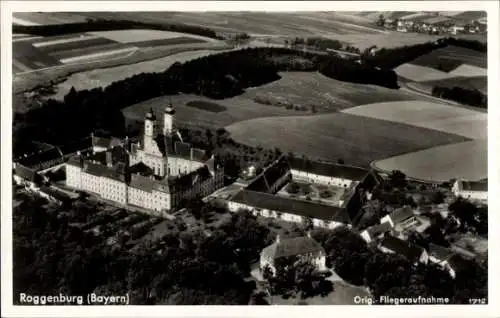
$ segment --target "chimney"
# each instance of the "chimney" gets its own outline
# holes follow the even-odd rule
[[[107,150],[109,151],[106,151],[106,163],[108,167],[112,167],[112,155],[111,151]]]

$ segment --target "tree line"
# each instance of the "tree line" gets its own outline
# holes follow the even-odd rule
[[[487,298],[487,260],[477,262],[473,261],[467,261],[467,267],[453,280],[446,271],[433,264],[424,265],[420,264],[416,265],[396,254],[386,254],[373,247],[369,247],[360,236],[346,228],[342,227],[331,231],[320,229],[313,231],[312,236],[323,245],[327,255],[327,266],[333,266],[336,272],[346,281],[355,285],[363,285],[369,287],[373,296],[377,299],[383,295],[395,297],[448,297],[451,304],[469,304],[469,298]]]
[[[249,264],[257,258],[262,248],[269,244],[272,239],[267,228],[259,224],[253,215],[237,214],[219,227],[208,237],[200,232],[187,231],[185,227],[178,226],[164,235],[156,245],[146,243],[133,252],[123,243],[108,245],[104,236],[86,232],[72,225],[73,220],[67,215],[76,215],[75,207],[65,208],[44,205],[38,199],[26,199],[15,209],[13,215],[13,290],[15,303],[19,303],[19,293],[36,294],[59,294],[84,295],[88,293],[123,295],[129,292],[131,304],[214,305],[247,305],[256,283],[243,281],[250,273]],[[165,247],[161,253],[155,248],[160,244]],[[89,211],[94,214],[100,211]]]
[[[118,30],[135,29],[150,29],[185,33],[203,36],[218,39],[216,32],[208,28],[181,24],[159,23],[148,23],[136,21],[122,20],[89,19],[85,22],[59,24],[39,25],[20,25],[14,24],[12,31],[14,33],[23,33],[41,36],[54,36],[75,33]]]
[[[452,87],[434,86],[432,90],[432,95],[437,97],[446,99],[458,102],[463,104],[480,108],[487,108],[487,96],[478,90],[476,89],[467,89],[462,87],[456,86]]]
[[[104,88],[76,91],[73,87],[61,102],[51,99],[44,102],[42,106],[23,114],[16,114],[14,122],[14,153],[22,155],[34,135],[38,140],[52,144],[62,145],[87,136],[93,131],[102,130],[118,137],[126,134],[125,121],[121,110],[134,104],[159,96],[183,93],[197,94],[216,99],[229,98],[243,93],[246,88],[258,86],[280,79],[278,72],[282,70],[294,70],[295,64],[286,59],[276,61],[275,57],[296,55],[309,60],[314,64],[314,68],[326,76],[340,80],[379,85],[392,88],[397,87],[395,72],[380,70],[332,56],[300,53],[295,50],[280,48],[249,48],[241,50],[226,52],[203,57],[183,63],[176,63],[166,70],[158,73],[143,73],[115,82]],[[302,70],[302,65],[296,65]]]
[[[365,52],[362,57],[363,62],[368,65],[381,68],[392,69],[398,66],[411,61],[421,56],[429,53],[437,49],[446,47],[446,46],[451,45],[466,48],[480,52],[485,53],[487,52],[487,44],[474,40],[458,39],[450,37],[446,38],[442,38],[436,41],[428,42],[420,44],[390,48],[381,48],[371,55],[369,52]]]

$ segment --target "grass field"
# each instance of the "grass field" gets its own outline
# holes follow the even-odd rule
[[[486,77],[487,75],[487,69],[485,68],[470,65],[466,64],[463,64],[454,70],[450,72],[451,75],[459,77],[477,77],[482,76]]]
[[[86,20],[85,16],[76,13],[70,12],[13,12],[13,21],[15,22],[20,20],[28,22],[32,25],[40,25],[61,24],[68,23],[85,22]],[[21,22],[17,24],[22,24]]]
[[[175,53],[160,58],[142,62],[106,68],[97,68],[87,71],[76,73],[66,78],[66,80],[56,85],[56,94],[48,97],[58,99],[62,99],[69,91],[73,86],[77,90],[90,89],[98,87],[105,87],[115,81],[119,81],[137,74],[152,72],[160,72],[167,69],[176,62],[184,62],[218,52],[217,50],[210,50],[210,48],[222,48],[225,47],[210,43],[205,44],[187,45],[182,47],[179,53]],[[193,48],[192,52],[189,48]],[[206,50],[201,48],[206,47]]]
[[[397,102],[379,103],[359,106],[342,111],[347,114],[362,116],[411,125],[413,126],[431,129],[462,136],[472,139],[482,139],[487,137],[487,114],[482,112],[459,107],[441,104],[419,101],[409,101],[407,102]]]
[[[397,156],[374,162],[374,167],[385,171],[400,170],[410,177],[425,180],[440,181],[448,181],[452,178],[463,178],[467,180],[479,180],[488,177],[487,160],[487,156],[488,148],[486,139],[446,145],[442,146]]]
[[[483,94],[487,95],[487,77],[481,76],[477,77],[456,77],[443,80],[432,81],[406,84],[410,87],[414,87],[420,90],[424,91],[428,94],[431,94],[432,88],[436,86],[453,88],[451,87],[459,87],[471,90],[476,89],[483,93]]]
[[[394,101],[411,100],[415,98],[412,95],[395,90],[373,85],[358,84],[340,81],[326,77],[319,73],[307,72],[282,72],[280,80],[259,87],[248,89],[243,96],[252,100],[259,101],[265,101],[265,104],[276,105],[286,105],[304,107],[311,111],[313,105],[317,112],[331,112],[358,105],[363,104],[385,101]]]
[[[260,118],[236,123],[226,127],[236,141],[252,145],[260,145],[266,148],[278,147],[284,152],[291,151],[311,157],[335,161],[343,158],[347,164],[366,166],[373,160],[378,160],[397,155],[424,149],[440,145],[465,141],[463,137],[403,124],[341,113],[313,116],[298,116],[282,118]]]
[[[167,104],[171,101],[176,110],[176,124],[183,126],[188,126],[214,128],[220,128],[240,121],[267,116],[291,116],[300,114],[300,112],[283,108],[273,107],[259,104],[241,96],[223,100],[212,100],[202,96],[184,95],[165,96],[156,98],[134,105],[123,110],[125,117],[129,119],[142,121],[146,112],[152,108],[157,113],[162,113]],[[192,102],[201,103],[215,103],[226,110],[218,112],[214,112],[212,110],[206,110],[185,105]]]
[[[483,53],[469,49],[450,45],[433,51],[431,53],[423,55],[414,60],[410,62],[411,64],[435,68],[439,64],[443,61],[450,60],[458,61],[461,64],[467,64],[475,66],[482,68],[486,68],[487,62],[487,55]]]
[[[416,65],[409,63],[405,63],[395,68],[394,70],[398,76],[410,81],[421,82],[429,81],[442,80],[455,77],[454,75],[441,71],[435,69],[430,67]]]
[[[226,107],[214,102],[205,101],[199,100],[194,100],[186,103],[184,104],[187,106],[202,110],[207,111],[214,113],[217,113],[226,111],[227,109]]]
[[[160,40],[173,39],[183,37],[191,38],[199,40],[216,42],[217,40],[211,38],[189,34],[176,32],[156,30],[140,29],[132,29],[128,30],[121,30],[107,31],[91,32],[89,33],[97,36],[121,43],[136,43]]]

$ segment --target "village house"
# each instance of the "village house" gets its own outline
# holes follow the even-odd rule
[[[33,189],[37,187],[37,185],[41,183],[42,177],[38,174],[36,170],[22,165],[18,163],[14,167],[13,179],[15,184],[23,186],[29,189]]]
[[[488,185],[487,181],[472,181],[456,180],[452,186],[452,190],[453,194],[457,197],[461,197],[469,200],[478,201],[486,203],[488,199]]]
[[[273,275],[278,274],[276,269],[278,261],[285,259],[293,258],[297,261],[304,261],[314,265],[318,271],[326,271],[326,254],[322,246],[310,236],[310,232],[306,237],[285,238],[281,239],[279,235],[277,235],[275,242],[263,249],[260,255],[260,268],[263,273],[268,267]]]
[[[391,213],[381,218],[380,223],[388,222],[393,229],[397,225],[406,227],[410,227],[416,223],[417,221],[414,214],[413,210],[408,206],[403,207],[395,210]]]
[[[421,247],[401,239],[395,237],[390,235],[386,235],[382,240],[378,246],[379,250],[385,253],[391,253],[403,256],[409,261],[414,264],[420,263],[427,264],[429,259],[429,256],[426,250]]]
[[[452,249],[437,245],[433,244],[430,244],[429,249],[429,261],[438,265],[449,273],[452,278],[456,278],[457,274],[466,267],[466,260],[461,257],[452,250]]]
[[[383,238],[385,234],[390,232],[392,228],[389,222],[385,222],[380,224],[374,225],[368,228],[361,232],[360,236],[368,243],[370,243],[375,240],[378,239]]]

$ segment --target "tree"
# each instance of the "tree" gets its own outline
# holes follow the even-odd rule
[[[380,14],[376,23],[377,26],[383,27],[385,24],[385,19],[383,14]]]
[[[300,185],[294,182],[292,182],[286,187],[286,191],[291,194],[297,194],[299,193],[301,189]]]
[[[390,183],[394,188],[403,188],[405,187],[407,183],[405,174],[398,170],[394,170],[390,173],[389,177]]]

